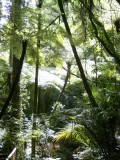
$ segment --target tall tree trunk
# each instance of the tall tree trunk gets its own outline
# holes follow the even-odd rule
[[[11,112],[12,117],[16,118],[17,119],[21,118],[20,117],[21,108],[20,105],[20,78],[16,86],[15,91],[12,98],[12,114]],[[20,62],[18,58],[14,55],[13,56],[13,66],[12,79],[12,83],[14,83],[16,76],[17,73],[19,68],[19,64]]]
[[[38,79],[39,73],[38,75],[39,69],[39,56],[37,52],[36,61],[36,68],[35,79],[35,83],[34,96],[34,100],[33,115],[33,124],[32,128],[33,132],[32,141],[32,149],[31,147],[32,151],[31,156],[33,158],[35,158],[35,153],[36,143],[36,139],[34,135],[34,131],[36,130],[36,122],[37,114],[37,110],[38,106],[37,108],[38,104]]]
[[[12,37],[11,35],[10,44],[10,64],[12,68],[11,77],[11,84],[13,85],[15,81],[17,73],[18,73],[20,60],[19,58],[22,51],[22,45],[18,35],[17,36],[16,31],[19,31],[21,27],[21,21],[22,23],[21,14],[21,0],[13,0],[11,1],[12,3],[10,17],[10,21],[12,22],[13,26],[12,30],[11,31]],[[17,139],[16,136],[20,129],[20,121],[19,121],[21,113],[20,94],[20,78],[19,78],[15,87],[15,89],[13,93],[11,107],[10,113],[11,119],[11,121],[9,125],[9,136],[11,137],[10,142],[11,149],[12,149],[18,145],[19,145],[18,141],[18,137]],[[13,142],[14,139],[14,144]]]
[[[37,46],[36,61],[36,67],[35,80],[35,84],[34,97],[34,101],[33,116],[33,128],[32,126],[33,133],[34,135],[34,130],[36,130],[36,120],[38,112],[38,96],[39,98],[38,91],[38,85],[39,69],[39,59],[40,45],[40,41],[39,37],[41,30],[41,15],[39,12],[38,17],[38,31]],[[36,139],[33,134],[32,141],[32,149],[31,147],[32,151],[31,156],[33,158],[35,158],[35,154],[36,148],[35,150],[36,146]],[[44,0],[39,0],[38,3],[37,7],[39,8],[37,9],[41,9],[43,1]]]
[[[21,57],[20,59],[19,68],[13,83],[9,94],[5,102],[4,106],[3,106],[1,111],[0,114],[0,119],[2,119],[2,118],[5,114],[7,109],[8,109],[10,102],[14,94],[16,87],[19,82],[21,72],[23,64],[24,59],[26,54],[27,42],[26,40],[22,42],[22,49],[23,47]]]
[[[19,65],[20,61],[19,58],[18,58],[22,50],[21,49],[21,43],[18,37],[15,32],[15,31],[20,29],[21,27],[22,20],[21,17],[21,6],[22,0],[17,0],[17,1],[12,0],[11,15],[11,20],[14,25],[13,28],[13,37],[11,39],[10,48],[11,54],[10,52],[12,59],[11,65],[12,67],[12,76],[11,74],[12,85],[14,82],[19,69]],[[19,81],[16,86],[14,94],[12,98],[12,114],[11,112],[13,118],[19,119],[21,114],[20,113],[21,109],[20,100],[20,78]]]
[[[71,64],[70,62],[67,62],[67,75],[66,76],[64,85],[60,94],[57,101],[60,101],[62,96],[64,92],[69,78],[70,78],[70,74]]]
[[[98,105],[92,93],[86,78],[81,62],[77,52],[76,48],[72,39],[72,35],[68,24],[66,16],[64,10],[62,2],[62,0],[58,0],[58,3],[61,13],[65,27],[68,34],[70,45],[71,43],[72,52],[73,50],[74,55],[79,71],[81,75],[82,80],[86,91],[88,95],[90,101],[93,107],[98,107]]]

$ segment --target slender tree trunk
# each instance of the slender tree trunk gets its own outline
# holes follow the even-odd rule
[[[42,113],[41,112],[41,92],[42,90],[40,86],[39,85],[38,96],[38,114]]]
[[[60,94],[57,101],[60,101],[63,94],[65,90],[68,80],[70,77],[70,73],[71,63],[69,61],[67,64],[67,75],[66,76],[64,85]]]
[[[38,36],[37,41],[37,46],[36,61],[36,66],[35,81],[35,86],[34,97],[34,101],[33,116],[33,128],[32,126],[33,133],[34,135],[34,130],[36,130],[36,120],[38,112],[38,96],[39,98],[38,91],[38,86],[39,70],[39,58],[40,44],[40,40]],[[34,137],[32,137],[32,149],[31,147],[32,151],[31,156],[33,158],[35,158],[36,144],[36,138]],[[37,35],[40,35],[41,29],[41,18],[40,18],[41,16],[39,12],[38,17],[38,33],[39,34]],[[37,4],[38,9],[41,9],[43,1],[41,0],[39,0],[38,5]]]
[[[65,90],[69,77],[70,79],[71,70],[70,72],[71,67],[71,63],[69,61],[67,64],[67,74],[65,80],[65,82],[62,89],[57,101],[59,102],[60,101],[63,94]],[[58,102],[54,107],[54,108],[51,114],[52,116],[54,114],[58,106]]]
[[[81,75],[82,80],[86,91],[88,95],[90,101],[93,107],[98,107],[98,104],[97,104],[95,99],[92,93],[86,78],[85,75],[81,62],[79,57],[75,46],[72,39],[72,35],[68,24],[66,16],[64,10],[62,2],[62,0],[58,0],[58,3],[61,13],[65,27],[68,34],[69,39],[73,53],[74,53],[74,55],[79,71]]]
[[[38,99],[38,79],[39,73],[38,75],[39,69],[39,57],[37,52],[36,61],[36,68],[35,79],[35,83],[34,96],[34,100],[33,115],[33,127],[32,128],[33,132],[33,136],[34,136],[34,132],[36,129],[36,123],[37,113]],[[34,137],[32,137],[32,149],[31,147],[32,151],[32,155],[31,153],[33,159],[34,157],[35,159],[35,154],[36,142],[36,138]]]
[[[10,91],[12,84],[12,75],[10,71],[8,74],[8,79],[7,84]],[[12,68],[12,58],[13,60],[12,55],[12,51],[10,47],[9,60],[9,67]],[[11,43],[10,41],[10,45],[11,47]]]
[[[95,67],[95,82],[97,88],[98,82],[98,70],[97,66],[96,55],[94,53],[94,57]]]

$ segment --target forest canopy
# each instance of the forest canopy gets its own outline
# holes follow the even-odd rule
[[[12,151],[11,158],[20,159],[42,160],[53,159],[67,160],[82,159],[86,160],[91,159],[116,160],[120,159],[120,104],[120,0],[34,0],[0,0],[0,158],[6,159]]]

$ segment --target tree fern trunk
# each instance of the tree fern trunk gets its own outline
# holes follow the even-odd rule
[[[23,49],[22,50],[22,54],[20,59],[19,68],[13,83],[9,94],[1,111],[0,115],[0,119],[2,119],[2,118],[5,114],[5,113],[9,106],[9,104],[12,98],[15,91],[15,89],[19,81],[22,68],[24,59],[26,54],[27,42],[28,41],[23,41],[22,43]]]
[[[93,107],[98,107],[98,104],[97,104],[95,99],[92,93],[86,78],[81,62],[77,52],[76,48],[72,39],[72,35],[68,24],[66,16],[64,10],[62,2],[62,0],[58,0],[58,3],[61,13],[65,27],[68,34],[69,39],[73,53],[74,53],[74,55],[79,71],[81,75],[82,80],[86,91],[88,95],[90,101]]]

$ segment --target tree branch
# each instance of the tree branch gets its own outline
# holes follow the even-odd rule
[[[50,27],[60,16],[60,15],[56,17],[48,26],[43,29],[43,31]]]

